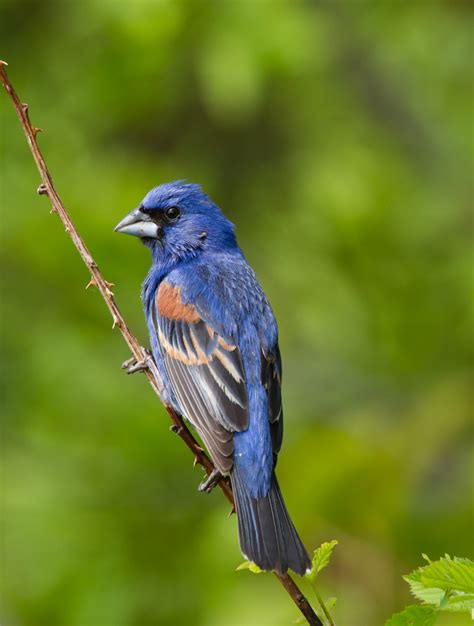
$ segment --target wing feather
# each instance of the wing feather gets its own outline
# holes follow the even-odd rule
[[[218,469],[225,474],[229,473],[233,463],[233,432],[245,430],[248,426],[248,401],[243,364],[239,348],[227,338],[221,337],[207,321],[203,320],[194,306],[182,302],[179,289],[165,282],[160,285],[152,312],[152,319],[158,338],[164,364],[182,411],[200,434]]]
[[[274,462],[276,464],[278,453],[281,449],[283,434],[283,415],[281,393],[281,381],[282,369],[280,352],[277,345],[276,348],[271,354],[265,354],[262,350],[262,371],[261,375],[262,383],[267,392],[269,411],[270,435],[271,433]]]

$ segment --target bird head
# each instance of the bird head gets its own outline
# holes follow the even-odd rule
[[[156,257],[173,257],[177,260],[195,256],[201,251],[211,249],[220,251],[237,246],[232,223],[226,219],[219,208],[201,189],[199,185],[176,181],[160,185],[149,191],[137,208],[132,211],[115,227],[114,231],[139,237],[147,247],[151,248]]]

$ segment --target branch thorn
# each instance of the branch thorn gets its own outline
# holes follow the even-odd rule
[[[39,132],[43,132],[43,129],[38,127],[34,127],[33,126],[32,131],[35,138],[36,136]]]
[[[96,280],[93,276],[88,283],[85,288],[86,290],[93,286],[97,286]]]
[[[110,296],[114,296],[114,294],[111,288],[114,286],[114,283],[109,282],[104,279],[105,287],[105,289],[108,295]]]

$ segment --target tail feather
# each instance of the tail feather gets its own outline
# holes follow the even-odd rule
[[[289,568],[298,574],[302,575],[312,566],[309,557],[288,514],[275,474],[273,474],[269,493],[264,497],[255,499],[251,497],[241,476],[238,467],[234,466],[231,478],[236,506],[238,522],[240,547],[245,556],[264,570],[274,570],[280,573],[285,573]]]

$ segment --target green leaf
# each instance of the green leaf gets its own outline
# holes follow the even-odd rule
[[[337,539],[331,541],[322,543],[314,552],[312,562],[312,570],[305,575],[311,582],[314,582],[318,573],[328,565],[330,560],[333,549],[338,543]]]
[[[410,585],[410,590],[414,597],[421,601],[435,606],[439,606],[445,593],[440,589],[426,587],[421,578],[423,568],[419,568],[410,574],[403,577],[405,581]]]
[[[253,573],[256,574],[265,573],[265,571],[260,568],[254,563],[250,561],[247,560],[242,563],[236,568],[236,571],[248,569],[249,570]]]
[[[415,597],[423,602],[434,606],[443,610],[455,612],[468,612],[474,608],[474,592],[465,592],[469,587],[473,576],[474,564],[468,559],[451,558],[449,554],[437,561],[431,561],[427,558],[429,565],[420,568],[403,578],[410,584],[410,590]]]
[[[423,568],[421,575],[421,582],[427,587],[432,587],[444,590],[454,590],[465,593],[474,594],[474,563],[466,559],[452,559],[447,556],[438,561],[434,561],[427,566]]]
[[[425,606],[412,605],[407,607],[401,612],[395,614],[385,622],[385,626],[432,626],[435,624],[437,616],[437,611],[431,607]]]

